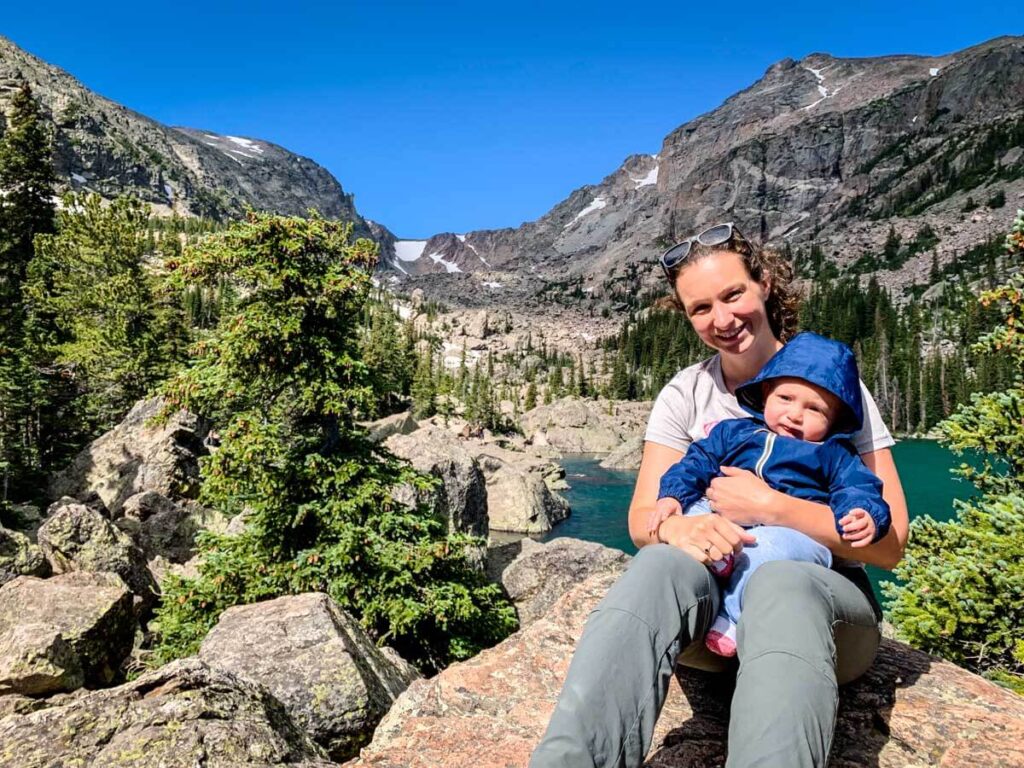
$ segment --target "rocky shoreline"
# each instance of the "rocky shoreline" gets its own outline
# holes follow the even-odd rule
[[[24,506],[16,509],[17,530],[0,528],[0,764],[27,768],[133,766],[471,766],[524,765],[545,724],[586,615],[631,558],[619,551],[565,537],[543,544],[519,536],[547,531],[570,512],[557,490],[566,484],[557,457],[581,449],[609,451],[608,460],[627,462],[636,456],[650,403],[613,403],[569,399],[533,410],[523,418],[523,435],[505,436],[470,430],[457,420],[416,420],[404,413],[367,425],[375,441],[441,482],[423,497],[411,488],[398,490],[400,501],[432,504],[453,529],[493,540],[490,548],[479,552],[479,568],[501,586],[516,608],[522,629],[502,643],[427,680],[393,650],[377,646],[353,618],[322,592],[293,595],[225,610],[195,656],[150,669],[146,630],[162,582],[170,574],[195,573],[196,533],[209,528],[231,534],[246,525],[243,515],[229,521],[196,503],[199,458],[216,447],[207,425],[192,414],[178,413],[157,428],[148,421],[162,406],[158,400],[140,402],[118,427],[92,443],[49,487],[56,500],[44,511]],[[1018,765],[1024,763],[1024,700],[951,665],[889,640],[868,676],[844,690],[833,765]],[[649,766],[718,765],[723,759],[728,712],[728,676],[714,678],[681,669],[660,722]]]

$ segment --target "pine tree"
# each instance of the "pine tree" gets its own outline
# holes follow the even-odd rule
[[[894,226],[890,225],[888,235],[883,247],[883,257],[886,264],[891,267],[898,265],[901,246],[901,238],[896,232]]]
[[[404,401],[403,396],[409,393],[416,363],[412,345],[408,342],[408,338],[402,338],[401,319],[392,307],[389,300],[379,297],[374,301],[367,302],[364,323],[362,346],[362,359],[371,371],[376,405],[376,415],[387,415],[396,411]]]
[[[307,220],[250,213],[246,221],[187,250],[172,274],[177,285],[211,284],[228,275],[241,287],[239,304],[196,349],[196,360],[167,386],[168,410],[184,407],[210,417],[221,436],[220,448],[202,465],[202,502],[229,515],[246,512],[244,531],[232,536],[207,533],[201,541],[197,578],[170,577],[156,618],[156,663],[193,652],[225,608],[284,595],[322,590],[357,617],[372,636],[430,672],[504,638],[516,625],[514,609],[468,560],[478,540],[447,532],[447,521],[433,509],[396,502],[391,491],[403,485],[421,492],[433,483],[371,443],[358,422],[369,413],[373,392],[367,369],[359,357],[357,326],[377,256],[376,245],[367,240],[347,242],[353,226],[313,217]]]
[[[956,501],[956,520],[941,523],[927,516],[914,520],[904,560],[894,573],[902,583],[883,585],[890,599],[889,614],[901,635],[910,642],[1024,693],[1024,542],[1024,318],[1020,315],[1024,300],[1024,274],[1017,273],[1005,284],[982,295],[981,304],[1000,311],[999,324],[978,342],[978,346],[1012,361],[1015,373],[1011,384],[1005,390],[975,395],[940,426],[944,441],[956,452],[975,451],[980,462],[960,465],[953,473],[974,484],[981,495],[968,501]],[[1014,257],[1024,254],[1024,214],[1022,210],[1006,243]]]
[[[527,412],[533,410],[537,404],[537,389],[536,382],[531,378],[528,384],[525,396],[525,400],[523,408]]]
[[[19,292],[32,256],[34,236],[54,231],[55,206],[53,200],[56,178],[52,162],[52,148],[42,112],[27,83],[23,83],[12,99],[8,127],[0,143],[0,188],[4,193],[0,200],[0,289],[2,296],[0,308],[8,308],[20,302]]]
[[[437,412],[437,390],[433,368],[433,357],[432,350],[428,349],[418,360],[411,387],[411,393],[413,404],[413,415],[419,418],[428,418]]]
[[[38,495],[44,469],[38,438],[39,430],[37,395],[41,387],[37,363],[24,342],[24,309],[22,291],[36,235],[53,232],[55,207],[52,200],[56,179],[52,163],[52,148],[43,115],[26,82],[13,95],[7,129],[0,139],[0,292],[0,512],[13,500],[26,500]]]
[[[98,195],[66,195],[55,234],[38,236],[25,291],[32,342],[67,375],[72,375],[80,395],[85,432],[95,434],[111,428],[135,402],[166,378],[184,355],[185,331],[177,297],[164,290],[155,271],[144,266],[149,208],[136,198],[121,197],[107,205]]]

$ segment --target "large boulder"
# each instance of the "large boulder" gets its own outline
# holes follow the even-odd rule
[[[73,690],[83,685],[99,686],[108,684],[116,678],[118,669],[131,650],[135,631],[132,595],[116,574],[75,572],[44,579],[22,576],[0,588],[0,693],[16,693],[33,696]]]
[[[369,440],[374,443],[381,443],[394,435],[406,435],[415,431],[420,427],[413,417],[410,412],[404,412],[379,419],[364,425]]]
[[[31,542],[28,537],[21,533],[0,527],[0,586],[20,576],[24,575],[46,577],[50,572],[50,567],[39,547]]]
[[[600,462],[600,466],[607,469],[638,470],[641,463],[644,447],[644,440],[641,434],[628,439],[612,451]]]
[[[68,503],[55,509],[39,529],[38,538],[40,549],[54,572],[58,574],[79,571],[116,573],[122,578],[137,598],[143,610],[153,605],[159,588],[147,567],[144,554],[134,543],[131,538],[98,512],[82,504]]]
[[[142,491],[153,490],[171,498],[192,497],[199,490],[199,457],[207,453],[204,441],[209,428],[201,418],[185,411],[174,412],[161,426],[149,425],[150,420],[162,411],[165,404],[161,398],[153,398],[136,404],[120,424],[91,443],[77,455],[71,465],[52,479],[48,491],[52,499],[68,496],[79,497],[92,491],[98,494],[115,518],[119,516],[125,500]]]
[[[478,457],[480,467],[483,471],[487,487],[487,513],[490,530],[526,533],[546,533],[557,523],[567,518],[570,512],[568,502],[549,488],[546,479],[549,475],[546,471],[547,462],[541,464],[510,461],[507,456],[487,446]]]
[[[521,626],[526,626],[544,615],[563,594],[596,573],[619,574],[625,569],[631,558],[623,552],[596,543],[565,537],[542,544],[524,538],[519,555],[496,576],[515,605]]]
[[[330,766],[319,749],[288,715],[281,704],[265,689],[222,670],[213,669],[197,659],[184,659],[167,665],[120,687],[86,694],[62,705],[0,719],[0,764],[29,768],[54,768],[58,766],[158,768],[194,768],[198,766],[275,766]]]
[[[203,661],[265,686],[284,706],[294,720],[337,761],[355,755],[397,697],[416,676],[408,665],[400,667],[387,658],[354,620],[323,593],[311,593],[228,609],[204,640],[199,655]]]
[[[155,491],[146,491],[128,498],[123,504],[121,517],[114,522],[118,528],[131,536],[141,550],[147,561],[160,557],[171,563],[185,563],[196,555],[195,538],[197,533],[205,528],[224,532],[229,522],[224,516],[199,504],[193,500],[175,501]]]
[[[405,459],[416,469],[440,479],[442,484],[422,495],[409,491],[405,500],[411,502],[427,500],[449,521],[450,530],[467,533],[479,537],[486,537],[488,533],[488,497],[484,477],[473,458],[458,438],[446,430],[432,426],[425,426],[409,434],[396,434],[387,439],[385,446],[395,455]]]
[[[348,767],[501,768],[526,765],[545,728],[587,616],[617,576],[600,572],[566,594],[541,618],[495,647],[428,680],[414,682],[379,725],[372,743]],[[1024,699],[957,667],[890,640],[884,641],[875,665],[863,678],[843,689],[830,765],[846,768],[869,765],[884,768],[907,768],[911,766],[1024,766]],[[663,768],[691,768],[724,764],[732,677],[679,668],[656,727],[653,747],[645,765]]]
[[[628,439],[642,433],[651,406],[650,402],[622,403],[569,397],[530,410],[521,417],[520,421],[524,434],[536,444],[552,446],[564,453],[609,453]]]

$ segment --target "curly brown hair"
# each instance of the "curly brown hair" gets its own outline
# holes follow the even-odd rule
[[[740,256],[750,277],[760,282],[768,277],[770,288],[765,303],[769,326],[774,336],[784,343],[797,332],[800,297],[792,286],[793,268],[780,253],[751,243],[735,230],[734,236],[726,243],[710,246],[694,241],[685,260],[670,270],[667,276],[671,286],[671,293],[657,300],[654,306],[665,309],[671,309],[685,313],[685,309],[676,292],[675,283],[679,273],[689,265],[716,252],[731,252]]]

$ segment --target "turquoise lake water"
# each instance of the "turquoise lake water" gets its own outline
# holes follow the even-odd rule
[[[587,456],[569,456],[560,461],[571,489],[562,493],[572,506],[572,515],[547,535],[544,540],[566,536],[596,542],[634,554],[636,549],[628,535],[626,517],[636,475],[634,471],[609,470],[599,467],[599,458]],[[903,440],[894,447],[894,455],[906,495],[911,519],[924,514],[943,520],[953,517],[953,498],[965,499],[974,494],[973,486],[951,477],[949,470],[960,463],[960,459],[936,442],[924,440]],[[869,567],[869,572],[880,598],[877,583],[892,578],[887,572]]]

